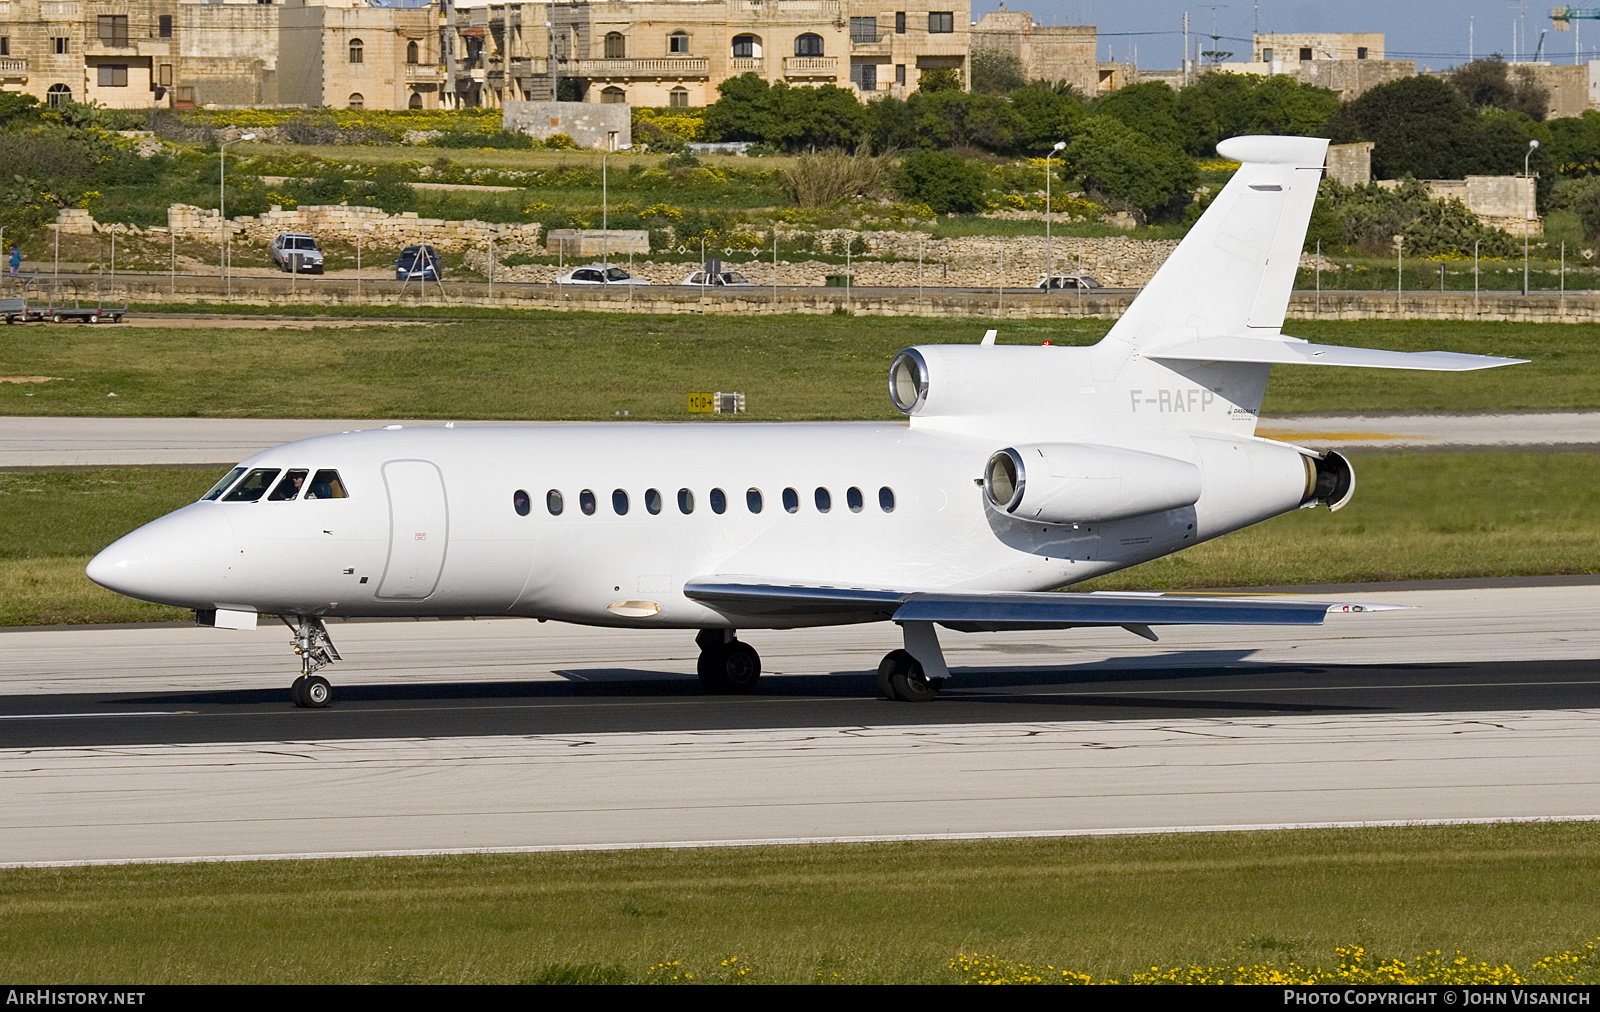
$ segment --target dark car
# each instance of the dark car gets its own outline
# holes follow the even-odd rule
[[[404,248],[396,262],[396,280],[439,281],[442,275],[438,252],[430,245],[417,245]]]

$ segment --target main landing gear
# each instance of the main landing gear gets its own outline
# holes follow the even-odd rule
[[[737,640],[734,630],[706,629],[700,631],[695,640],[700,649],[697,669],[701,683],[708,692],[719,694],[744,694],[753,691],[761,674],[761,663],[758,653],[747,644]]]
[[[302,674],[290,686],[290,699],[296,707],[317,708],[326,707],[332,699],[331,685],[327,679],[314,673],[319,669],[341,658],[330,637],[322,620],[316,617],[298,616],[295,623],[286,616],[282,620],[294,631],[293,650],[302,660]]]
[[[887,699],[905,702],[931,702],[936,698],[949,673],[932,622],[903,622],[902,626],[905,648],[892,651],[883,658],[878,669],[878,687]]]

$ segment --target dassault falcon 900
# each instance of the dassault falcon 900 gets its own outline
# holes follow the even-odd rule
[[[760,657],[735,631],[888,620],[901,626],[905,644],[882,659],[878,682],[890,699],[930,701],[949,675],[936,632],[1111,626],[1153,639],[1160,624],[1317,624],[1339,604],[1049,591],[1168,554],[1298,508],[1344,506],[1354,489],[1347,459],[1254,435],[1269,370],[1275,364],[1466,371],[1521,361],[1437,351],[1406,353],[1312,344],[1280,334],[1328,144],[1313,138],[1242,136],[1218,145],[1240,168],[1103,341],[1089,347],[972,345],[915,346],[896,354],[888,371],[888,395],[910,424],[631,424],[504,427],[391,427],[298,440],[245,459],[202,498],[117,540],[87,566],[91,580],[134,598],[194,609],[201,624],[252,629],[259,615],[278,615],[291,626],[302,669],[290,692],[298,706],[326,706],[332,690],[318,669],[339,658],[323,621],[329,617],[507,615],[604,626],[698,630],[699,677],[711,692],[749,692],[761,674]]]

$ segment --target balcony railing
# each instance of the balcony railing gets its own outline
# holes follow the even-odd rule
[[[732,57],[730,66],[733,73],[760,72],[764,70],[764,58],[752,57]]]
[[[25,76],[27,72],[27,60],[24,58],[0,57],[0,74],[7,77],[18,76]]]
[[[561,76],[614,78],[693,77],[709,77],[709,59],[702,57],[678,57],[668,58],[560,60]]]
[[[436,83],[442,80],[444,76],[444,69],[441,65],[425,64],[406,64],[405,69],[405,79],[406,83]]]
[[[807,77],[836,77],[838,72],[838,59],[834,57],[786,57],[784,61],[784,73],[786,77],[796,78]]]

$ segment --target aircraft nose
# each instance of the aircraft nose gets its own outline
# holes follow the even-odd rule
[[[207,608],[215,605],[236,550],[232,528],[220,508],[211,503],[195,503],[144,525],[113,543],[92,559],[86,568],[86,575],[97,584],[130,597],[173,606]]]

